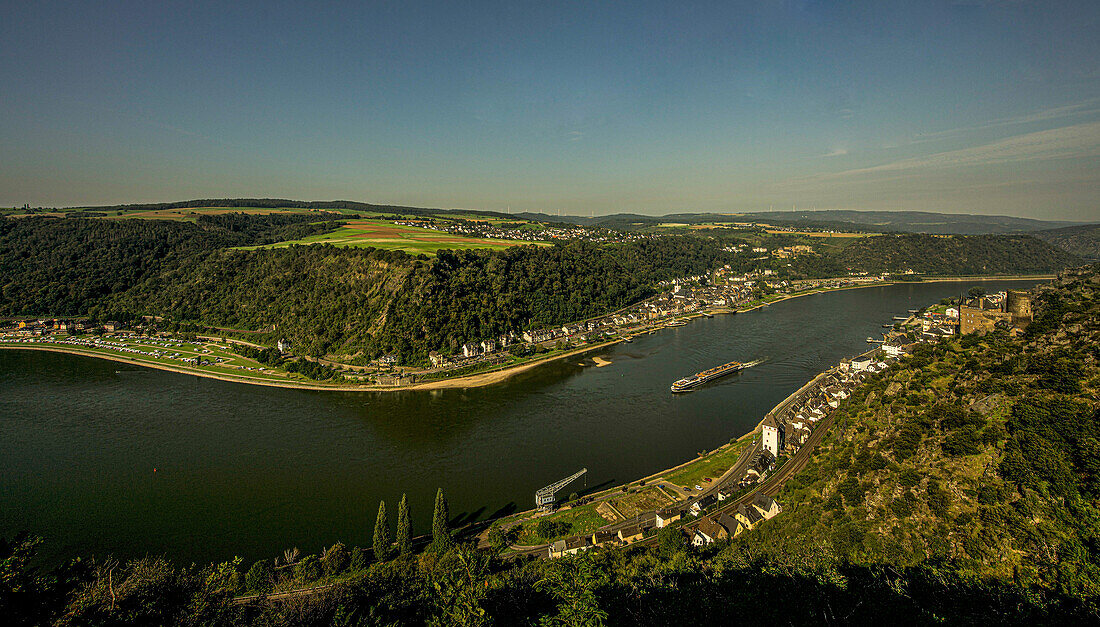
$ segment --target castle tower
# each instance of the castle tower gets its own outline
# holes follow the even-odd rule
[[[1013,325],[1023,328],[1027,326],[1032,320],[1032,316],[1031,297],[1029,293],[1019,290],[1007,290],[1005,309],[1011,315]]]

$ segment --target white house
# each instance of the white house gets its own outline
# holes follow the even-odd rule
[[[657,528],[662,528],[681,519],[682,514],[682,510],[678,508],[666,508],[666,509],[657,510],[655,518]]]
[[[865,359],[859,360],[853,360],[851,363],[851,369],[856,372],[860,372],[865,370],[872,364],[872,360],[869,358]]]
[[[764,424],[762,427],[762,448],[770,453],[774,456],[778,456],[779,452],[779,430],[773,425]]]

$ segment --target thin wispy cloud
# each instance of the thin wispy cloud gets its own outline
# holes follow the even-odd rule
[[[832,180],[879,174],[913,173],[926,170],[994,165],[1024,162],[1093,157],[1100,156],[1100,121],[1098,121],[1027,133],[982,145],[906,159],[879,165],[808,177],[800,180],[804,182]]]
[[[844,148],[835,148],[830,151],[820,156],[827,158],[848,155],[848,150]]]
[[[1079,103],[1046,109],[1022,115],[999,118],[980,124],[920,134],[911,143],[920,143],[955,137],[977,131],[1040,122],[1057,120],[1093,114],[1100,114],[1100,99],[1091,99]]]

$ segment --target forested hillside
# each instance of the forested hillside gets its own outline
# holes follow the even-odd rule
[[[847,268],[871,272],[903,272],[909,269],[921,274],[938,275],[964,275],[1041,273],[1073,266],[1081,261],[1069,253],[1027,235],[1001,235],[943,236],[908,234],[861,238],[836,253],[835,259]]]
[[[498,252],[466,251],[439,255],[433,264],[419,266],[410,281],[410,289],[399,292],[380,340],[384,346],[409,354],[426,353],[426,349],[458,347],[462,343],[530,327],[565,323],[608,313],[653,294],[655,284],[662,280],[704,273],[733,257],[698,239],[677,237],[635,243],[604,246],[577,241],[549,248],[517,247]]]
[[[201,254],[232,246],[265,244],[322,232],[336,228],[338,214],[279,214],[248,216],[230,214],[199,217],[194,223],[173,221],[30,218],[14,219],[0,218],[0,316],[25,315],[86,315],[110,296],[122,293],[159,271]]]
[[[1093,260],[1100,259],[1100,224],[1086,225],[1032,232],[1033,236],[1082,258]]]
[[[300,350],[313,354],[379,354],[396,350],[407,360],[425,359],[429,350],[452,350],[462,344],[537,325],[559,324],[612,311],[651,294],[657,280],[707,271],[728,255],[696,239],[670,238],[656,242],[603,246],[578,242],[552,247],[517,247],[497,252],[482,251],[442,252],[434,261],[418,260],[399,252],[326,246],[292,247],[287,249],[235,250],[191,257],[171,266],[115,298],[107,299],[99,315],[118,318],[144,311],[178,320],[242,329],[275,329],[274,335],[290,338]]]
[[[1094,269],[1084,275],[1070,275],[1040,293],[1036,319],[1023,337],[1014,338],[1004,332],[967,337],[924,349],[859,390],[839,408],[835,424],[849,427],[832,433],[811,464],[776,497],[786,505],[784,515],[758,531],[755,539],[773,555],[809,545],[826,547],[848,563],[909,568],[927,564],[947,564],[966,577],[990,577],[1025,588],[1036,587],[1094,602],[1100,592],[1100,349],[1100,279]]]
[[[973,235],[1007,233],[1015,233],[1061,227],[1069,223],[1009,216],[961,214],[915,211],[816,210],[812,211],[781,211],[755,212],[744,214],[745,218],[786,224],[819,223],[847,224],[866,230],[881,232],[895,232],[945,234],[969,234]]]
[[[99,318],[128,320],[142,314],[162,316],[173,321],[234,329],[264,331],[269,344],[282,337],[292,340],[298,352],[315,355],[337,352],[348,353],[375,349],[371,338],[385,325],[387,311],[395,294],[409,287],[408,279],[413,267],[426,263],[399,252],[365,248],[337,248],[327,244],[280,249],[222,250],[191,256],[169,265],[129,289],[105,299],[91,311]]]
[[[454,351],[463,344],[538,326],[555,325],[608,313],[651,295],[661,280],[701,274],[726,263],[737,273],[772,268],[780,279],[846,275],[851,271],[973,275],[1051,272],[1077,263],[1073,256],[1028,236],[939,237],[922,235],[868,237],[823,254],[802,255],[788,261],[749,252],[735,254],[722,250],[729,241],[701,236],[667,236],[621,244],[566,243],[548,247],[519,246],[502,251],[443,251],[434,259],[368,249],[342,248],[326,245],[250,251],[231,248],[282,241],[337,228],[339,213],[249,215],[238,213],[199,216],[195,222],[38,217],[0,220],[0,315],[90,315],[99,320],[129,321],[156,315],[172,323],[261,333],[255,339],[270,343],[281,337],[291,339],[297,351],[313,355],[331,354],[366,359],[396,351],[406,363],[424,362],[430,350]]]

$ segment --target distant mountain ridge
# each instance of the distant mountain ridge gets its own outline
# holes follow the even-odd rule
[[[367,203],[342,200],[320,201],[305,201],[271,198],[224,198],[222,199],[200,199],[161,203],[139,203],[103,206],[76,206],[66,208],[97,212],[122,211],[153,211],[173,209],[222,207],[231,208],[267,208],[340,209],[414,215],[427,215],[443,213],[474,214],[504,218],[514,218],[513,214],[494,211],[431,208]]]
[[[367,203],[348,200],[310,201],[270,198],[224,198],[220,199],[201,199],[162,203],[140,203],[105,206],[82,206],[69,208],[93,211],[146,211],[198,207],[234,207],[334,209],[400,213],[411,215],[450,214],[477,214],[491,217],[594,226],[627,230],[667,223],[696,224],[714,222],[766,222],[779,226],[840,229],[873,232],[949,234],[972,235],[1033,232],[1084,226],[1085,222],[1043,220],[999,215],[956,214],[914,211],[817,210],[748,212],[689,212],[652,215],[624,213],[587,217],[572,215],[554,215],[542,212],[507,212],[473,209],[450,209]]]
[[[1006,233],[1020,233],[1079,226],[1081,222],[1042,220],[1009,216],[996,216],[906,211],[821,210],[817,211],[781,211],[730,213],[675,213],[658,216],[627,213],[591,217],[561,216],[530,212],[519,213],[516,217],[532,220],[571,223],[589,226],[605,226],[611,228],[635,228],[666,223],[696,224],[714,222],[765,222],[779,226],[792,226],[845,229],[857,231],[976,235]]]
[[[821,210],[817,211],[789,211],[758,212],[742,214],[758,220],[773,220],[811,222],[851,223],[877,230],[940,234],[986,234],[1027,232],[1079,225],[1079,222],[1053,221],[997,215],[949,214],[930,212],[908,211]]]

